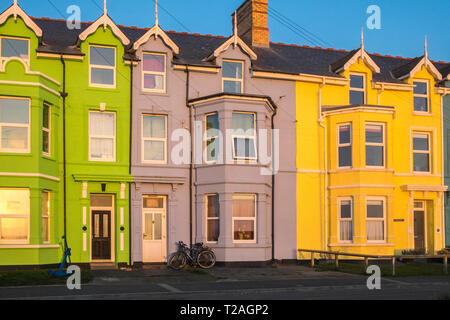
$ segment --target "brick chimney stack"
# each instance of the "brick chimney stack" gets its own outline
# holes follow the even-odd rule
[[[247,43],[253,46],[265,47],[269,47],[269,31],[267,22],[268,8],[268,0],[246,0],[237,10],[237,19],[238,33],[239,37]],[[234,13],[233,18],[234,20]]]

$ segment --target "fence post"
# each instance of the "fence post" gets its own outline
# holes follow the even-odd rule
[[[366,271],[367,270],[369,263],[368,258],[366,257],[364,258],[365,266]]]
[[[392,273],[394,277],[395,275],[395,269],[396,263],[396,259],[394,256],[392,259]]]
[[[313,269],[314,265],[314,252],[311,252],[311,266]]]
[[[339,269],[339,255],[337,254],[335,254],[335,265],[336,269]]]

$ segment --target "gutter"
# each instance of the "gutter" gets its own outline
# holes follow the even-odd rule
[[[186,81],[186,107],[189,108],[189,130],[191,138],[191,147],[190,154],[191,152],[190,161],[189,184],[189,192],[190,196],[189,201],[190,205],[189,206],[189,212],[190,216],[189,235],[190,246],[192,247],[193,241],[193,220],[192,222],[193,216],[193,168],[194,170],[193,163],[193,146],[194,142],[192,138],[193,137],[192,130],[193,129],[192,122],[192,107],[189,103],[189,92],[190,76],[189,65],[187,64],[185,65]]]
[[[324,250],[327,251],[328,243],[327,239],[328,237],[328,216],[327,218],[328,210],[327,184],[328,182],[327,153],[327,128],[324,124],[324,120],[322,116],[322,88],[325,86],[326,82],[325,78],[323,78],[318,90],[318,109],[319,117],[318,121],[320,126],[324,129],[324,136],[323,140],[324,150],[324,175],[323,200],[324,206],[323,210],[324,218]]]
[[[66,240],[65,243],[65,252],[67,249],[66,243],[68,242],[67,237],[67,174],[66,170],[67,166],[66,155],[66,98],[68,95],[66,91],[66,66],[63,55],[61,55],[60,60],[62,64],[63,70],[63,81],[62,85],[64,90],[60,93],[63,100],[63,194],[64,198],[63,202],[64,224],[64,235]]]

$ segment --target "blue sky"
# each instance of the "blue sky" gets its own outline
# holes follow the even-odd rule
[[[349,50],[360,46],[360,28],[364,25],[366,49],[371,52],[396,56],[415,57],[423,54],[424,36],[427,35],[430,59],[450,62],[450,35],[448,23],[450,15],[450,0],[440,0],[422,1],[416,0],[269,0],[269,6],[286,17],[296,22],[298,26],[307,30],[317,37],[309,40],[294,32],[277,21],[273,13],[269,14],[270,40],[276,42],[292,43],[303,45],[330,47]],[[232,33],[231,14],[245,0],[160,0],[160,25],[166,30],[184,31],[194,33],[221,35],[228,36]],[[65,12],[68,6],[74,4],[81,8],[82,21],[96,20],[102,12],[103,0],[19,0],[19,3],[28,14],[37,17],[47,17],[61,19],[70,16]],[[119,24],[142,27],[151,27],[154,21],[154,0],[108,0],[109,15]],[[370,5],[378,5],[381,10],[381,30],[370,30],[365,26],[369,15],[365,12]],[[11,4],[13,0],[1,0],[1,12]]]

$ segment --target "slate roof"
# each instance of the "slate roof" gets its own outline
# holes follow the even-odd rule
[[[251,48],[258,55],[258,59],[252,62],[252,70],[291,74],[306,74],[342,78],[339,74],[335,73],[357,50],[350,51],[329,49],[324,48],[271,43],[269,48],[257,47]],[[207,57],[228,39],[220,36],[192,34],[168,31],[167,35],[180,47],[180,53],[174,56],[173,63],[178,64],[187,64],[195,66],[206,66],[217,67],[213,61],[206,61]],[[35,23],[42,29],[43,33],[42,45],[38,48],[38,52],[81,55],[81,51],[77,46],[78,37],[92,22],[81,24],[81,29],[69,30],[66,26],[66,21],[46,18],[32,18]],[[384,56],[376,54],[368,54],[380,68],[380,72],[373,75],[375,81],[394,83],[404,83],[397,79],[412,70],[422,57],[412,59],[399,57]],[[130,40],[129,50],[124,59],[136,59],[131,49],[132,45],[150,29],[142,28],[118,26],[121,30]],[[440,62],[433,62],[436,67],[445,77],[450,73],[450,63]]]

